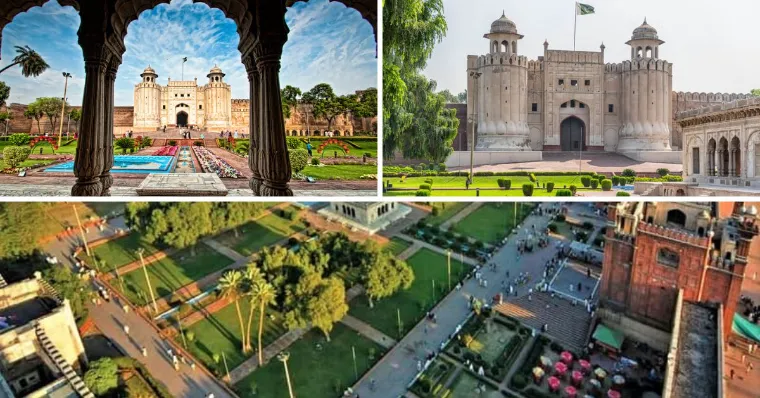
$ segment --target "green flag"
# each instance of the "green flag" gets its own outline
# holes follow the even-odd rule
[[[593,6],[576,2],[576,14],[579,15],[583,15],[594,14],[595,10]]]

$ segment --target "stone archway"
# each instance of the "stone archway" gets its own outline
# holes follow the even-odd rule
[[[176,115],[177,126],[180,127],[186,127],[188,123],[188,114],[184,111],[179,111]]]
[[[584,122],[577,117],[571,116],[562,121],[560,128],[560,146],[562,151],[580,151],[585,149],[586,127]]]
[[[251,139],[248,162],[252,174],[250,186],[255,196],[293,196],[289,186],[291,171],[285,139],[286,134],[281,106],[279,74],[282,52],[289,30],[285,21],[286,9],[301,0],[273,1],[269,0],[193,0],[220,10],[236,23],[242,62],[246,69],[249,82],[250,110],[251,115],[248,129]],[[113,180],[110,171],[113,166],[113,151],[114,83],[126,49],[124,42],[129,24],[144,11],[171,0],[106,0],[85,2],[81,0],[57,0],[61,6],[73,6],[80,14],[78,41],[83,51],[85,74],[79,138],[74,167],[76,181],[71,191],[71,196],[108,196]],[[40,6],[50,0],[5,0],[0,2],[0,45],[2,41],[2,30],[16,15],[36,6]],[[330,0],[339,2],[357,11],[370,23],[377,39],[377,3],[373,0]]]

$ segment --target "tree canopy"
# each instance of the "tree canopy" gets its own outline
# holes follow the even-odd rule
[[[44,235],[46,230],[43,226],[48,222],[48,218],[45,212],[44,204],[32,202],[26,203],[0,203],[0,259],[11,258],[31,255],[39,246],[38,242]]]
[[[118,366],[111,358],[105,357],[95,361],[91,362],[89,368],[85,374],[83,380],[85,384],[90,390],[94,394],[97,396],[105,396],[112,392],[118,388]]]
[[[288,85],[281,90],[281,98],[283,114],[285,118],[291,118],[291,107],[295,107],[298,103],[298,99],[302,94],[301,89]]]
[[[10,68],[17,65],[21,66],[22,71],[21,72],[24,77],[31,77],[29,76],[37,77],[50,67],[39,54],[28,46],[15,46],[17,55],[14,57],[13,62],[0,70],[1,73]]]
[[[90,299],[90,295],[92,291],[86,282],[81,279],[68,268],[63,266],[51,265],[42,272],[44,278],[60,295],[69,300],[74,317],[78,320],[84,319],[88,313],[87,305]]]
[[[8,99],[10,95],[10,87],[4,82],[0,81],[0,107],[3,107]]]
[[[326,83],[320,83],[307,92],[303,94],[303,101],[312,105],[312,112],[315,119],[320,118],[324,118],[328,123],[328,130],[331,130],[332,124],[339,115],[347,113],[350,109],[350,104],[345,96],[337,96],[330,85]]]
[[[752,89],[751,91],[751,95],[756,97],[760,97],[760,89]]]
[[[450,148],[458,126],[458,120],[453,120],[451,112],[445,109],[445,101],[456,98],[447,90],[442,94],[435,94],[436,84],[420,74],[436,45],[446,35],[447,25],[445,20],[442,0],[386,0],[383,12],[383,56],[383,83],[384,155],[385,159],[392,159],[398,150],[405,158],[424,158],[441,163],[451,152]]]

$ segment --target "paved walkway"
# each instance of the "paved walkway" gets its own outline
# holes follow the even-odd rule
[[[115,299],[110,302],[105,302],[99,306],[90,308],[90,315],[99,330],[130,356],[141,362],[151,374],[165,384],[172,395],[177,397],[204,398],[211,392],[216,397],[232,398],[236,396],[227,390],[212,376],[198,369],[194,371],[184,364],[178,372],[173,369],[170,358],[166,357],[165,351],[168,346],[153,326],[134,312],[125,313]],[[75,247],[80,244],[79,233],[77,236],[51,242],[44,247],[47,252],[57,257],[62,264],[74,268],[70,255]],[[124,228],[123,217],[110,220],[107,227],[102,232],[94,227],[86,235],[88,242],[114,235],[116,228]],[[141,347],[147,347],[148,357],[142,357]],[[124,332],[123,325],[128,325],[130,329],[128,336]]]
[[[457,223],[475,211],[482,206],[483,202],[473,202],[458,212],[441,225],[441,229],[448,230],[453,223]]]
[[[37,197],[70,197],[71,193],[71,187],[60,182],[55,185],[47,185],[37,184],[34,179],[21,180],[25,183],[9,183],[5,179],[0,185],[0,192],[3,196],[14,197],[24,196]],[[345,196],[352,197],[377,196],[377,189],[320,189],[316,188],[310,189],[303,185],[303,188],[297,188],[291,184],[294,196],[299,197],[340,197]],[[115,186],[110,189],[111,197],[137,197],[136,187]],[[243,197],[254,196],[251,189],[241,188],[229,188],[228,197]]]
[[[362,321],[350,315],[346,315],[339,321],[354,330],[358,332],[365,337],[388,349],[392,348],[397,342],[397,341]]]
[[[363,398],[379,398],[398,397],[404,394],[407,386],[413,379],[417,371],[417,362],[424,359],[429,352],[439,350],[441,345],[446,341],[460,323],[464,321],[469,314],[468,301],[471,296],[490,302],[490,298],[501,291],[501,282],[507,280],[506,273],[507,269],[513,277],[521,272],[529,272],[532,276],[532,281],[538,281],[543,273],[543,265],[555,255],[556,249],[553,244],[547,248],[531,253],[525,254],[522,259],[517,256],[516,238],[525,238],[528,231],[524,228],[520,228],[516,236],[512,236],[504,247],[494,255],[492,261],[497,264],[497,271],[482,268],[483,276],[488,282],[488,288],[481,287],[475,279],[466,280],[461,289],[452,292],[436,306],[432,313],[437,314],[438,320],[434,325],[425,320],[419,323],[361,379],[354,386],[355,393]],[[537,228],[545,229],[549,218],[530,215],[524,225],[535,224]],[[375,380],[382,389],[369,390],[370,380]],[[518,297],[527,294],[527,287],[518,288]],[[426,248],[431,245],[423,244]],[[438,252],[445,251],[439,248]]]
[[[626,168],[630,168],[639,173],[655,173],[658,168],[668,168],[673,175],[680,175],[684,167],[680,164],[645,162],[639,162],[615,153],[597,153],[585,152],[582,156],[581,172],[619,173]],[[504,171],[579,171],[578,153],[574,152],[543,152],[543,160],[541,161],[478,166],[474,168],[474,173],[489,171],[495,172]],[[452,171],[469,169],[469,167],[451,169]]]
[[[248,258],[234,250],[220,243],[212,238],[208,238],[203,240],[203,244],[204,243],[216,251],[235,261],[241,261]]]

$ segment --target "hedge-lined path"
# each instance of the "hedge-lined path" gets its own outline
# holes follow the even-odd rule
[[[482,206],[484,202],[473,202],[463,209],[454,215],[441,225],[441,230],[449,230],[452,224],[457,223],[474,212]]]
[[[467,299],[472,296],[490,303],[490,298],[502,291],[501,282],[507,280],[505,271],[509,270],[512,276],[516,276],[519,272],[530,272],[533,281],[538,281],[543,271],[543,264],[556,254],[556,248],[552,245],[548,248],[524,255],[522,259],[518,260],[516,244],[518,238],[524,238],[526,230],[520,229],[513,239],[509,239],[508,244],[495,253],[493,260],[497,265],[496,272],[483,268],[482,272],[488,281],[488,288],[481,287],[474,278],[464,281],[460,290],[454,290],[438,303],[432,311],[438,318],[437,323],[433,324],[424,319],[412,328],[409,333],[354,385],[354,392],[363,398],[381,398],[402,396],[417,373],[417,360],[423,360],[428,350],[436,349],[447,340],[459,324],[465,320],[470,312]],[[529,215],[526,219],[526,224],[536,224],[537,228],[545,228],[548,223],[548,216]],[[443,249],[421,242],[423,246],[440,253],[446,253]],[[370,390],[370,380],[375,380],[382,389]],[[527,292],[527,288],[523,287],[518,291],[524,296]],[[466,263],[475,264],[475,260],[467,259]]]

